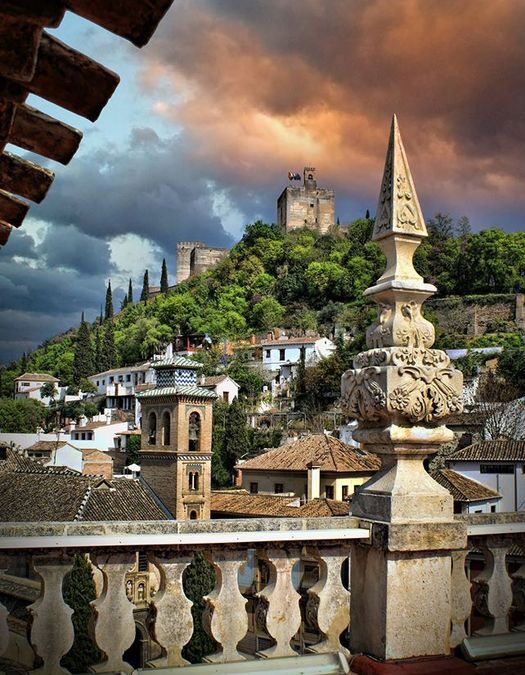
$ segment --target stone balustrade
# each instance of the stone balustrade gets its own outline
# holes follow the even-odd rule
[[[216,643],[216,649],[206,659],[215,663],[338,651],[349,658],[350,592],[347,587],[348,570],[355,544],[367,545],[375,535],[359,525],[359,520],[350,517],[325,519],[283,519],[125,523],[50,523],[5,525],[0,528],[2,580],[10,579],[15,587],[22,555],[31,562],[33,577],[42,581],[39,598],[29,604],[28,643],[32,662],[24,664],[41,673],[68,673],[60,662],[73,643],[72,609],[63,600],[62,587],[76,553],[88,554],[98,577],[98,596],[92,603],[92,634],[102,656],[96,672],[130,672],[138,665],[156,667],[188,665],[182,653],[194,630],[192,603],[184,594],[183,575],[198,550],[215,568],[215,587],[204,598],[203,626]],[[455,520],[467,529],[467,548],[452,552],[450,648],[458,646],[469,635],[491,635],[525,629],[525,514],[491,514],[459,517]],[[144,651],[140,662],[129,663],[127,654],[136,640],[137,608],[126,593],[126,583],[139,551],[146,555],[159,580],[158,590],[147,599],[149,649]],[[0,652],[9,660],[13,653],[13,625],[6,609],[0,603]],[[259,561],[266,574],[258,578],[252,561]],[[20,577],[21,588],[28,582]]]
[[[467,525],[467,549],[452,553],[452,618],[451,647],[457,647],[468,635],[480,636],[499,635],[525,629],[525,513],[503,513],[499,514],[473,514],[457,517]]]
[[[348,563],[353,542],[368,539],[370,531],[358,527],[355,518],[329,518],[324,519],[285,519],[119,523],[16,524],[0,528],[2,567],[15,583],[21,554],[32,564],[32,572],[42,583],[40,597],[27,607],[32,619],[28,624],[29,644],[35,662],[26,664],[41,673],[68,673],[60,661],[73,645],[74,634],[71,609],[63,600],[62,589],[66,575],[70,572],[75,553],[88,554],[98,577],[98,596],[92,603],[92,635],[102,655],[97,672],[131,672],[136,666],[160,667],[188,665],[182,650],[193,634],[192,602],[184,594],[183,576],[196,551],[201,551],[215,569],[215,587],[204,598],[203,626],[216,643],[216,651],[207,657],[208,661],[218,663],[287,656],[310,651],[317,653],[339,651],[349,656],[348,644],[341,644],[340,637],[350,625],[350,594],[343,583],[344,567],[348,578]],[[136,639],[137,606],[130,601],[126,585],[138,551],[146,554],[160,581],[158,589],[149,599],[148,638],[155,647],[146,651],[154,657],[130,663],[126,656]],[[0,645],[4,658],[11,658],[9,623],[6,610],[0,604]],[[301,582],[301,563],[319,572],[305,586]],[[258,569],[253,560],[261,562],[267,572],[267,579],[252,579]],[[254,574],[246,573],[251,559]]]

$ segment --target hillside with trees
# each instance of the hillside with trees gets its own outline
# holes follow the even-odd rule
[[[246,227],[244,236],[216,267],[171,289],[167,287],[166,264],[163,260],[161,292],[154,297],[148,297],[150,271],[146,271],[140,300],[134,303],[131,284],[119,314],[114,314],[112,291],[108,284],[104,313],[93,325],[82,320],[79,327],[45,342],[41,347],[9,366],[0,369],[0,396],[12,395],[12,379],[25,370],[50,373],[58,377],[63,385],[80,386],[89,370],[98,371],[147,359],[167,345],[176,335],[188,333],[208,333],[216,345],[225,339],[236,340],[280,326],[295,331],[313,330],[329,336],[338,327],[353,337],[351,353],[363,348],[365,328],[374,318],[374,308],[363,300],[362,292],[382,274],[385,261],[380,249],[371,239],[373,220],[366,218],[354,221],[344,228],[335,227],[325,236],[307,229],[284,234],[275,226],[257,222]],[[439,296],[459,296],[483,294],[507,294],[525,291],[525,232],[509,233],[495,227],[473,235],[467,218],[455,222],[446,215],[438,214],[428,222],[429,236],[415,253],[415,266],[426,279],[437,286]],[[329,379],[335,384],[340,365]],[[438,345],[443,336],[438,332]]]

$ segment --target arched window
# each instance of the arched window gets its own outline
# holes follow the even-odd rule
[[[148,420],[148,441],[149,445],[156,445],[157,421],[157,417],[155,412],[150,412]]]
[[[192,520],[196,520],[197,518],[197,512],[194,510],[193,509],[190,513],[190,519]]]
[[[195,452],[200,450],[201,423],[200,416],[197,412],[191,413],[189,418],[188,433],[188,438],[189,442],[188,446],[190,451]]]
[[[169,446],[170,442],[170,435],[171,417],[169,412],[165,411],[162,417],[162,445]]]

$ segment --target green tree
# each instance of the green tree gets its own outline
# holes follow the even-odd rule
[[[74,642],[69,652],[63,658],[60,664],[74,673],[83,673],[88,671],[90,666],[100,661],[102,655],[91,638],[89,631],[89,624],[92,613],[90,602],[96,599],[96,590],[91,565],[86,556],[77,553],[70,573],[66,577],[63,588],[64,601],[73,609],[72,621],[74,629]]]
[[[133,291],[132,280],[130,277],[129,281],[127,297],[127,304],[133,304]]]
[[[0,431],[3,433],[36,433],[39,427],[44,420],[46,410],[42,403],[34,399],[0,399]]]
[[[259,331],[264,331],[271,328],[279,327],[282,323],[286,309],[273,297],[266,297],[254,305],[252,316],[252,325]]]
[[[225,429],[225,451],[224,455],[225,461],[225,467],[230,474],[232,474],[234,466],[239,458],[248,452],[249,448],[249,442],[247,430],[247,421],[245,409],[241,402],[236,398],[229,407],[226,418]]]
[[[50,382],[45,382],[42,386],[40,390],[40,398],[42,399],[47,398],[51,398],[50,403],[52,403],[57,393],[54,383]]]
[[[126,453],[126,466],[134,463],[139,463],[140,459],[141,440],[141,436],[138,434],[128,436],[127,440]]]
[[[167,267],[165,258],[163,258],[161,275],[160,284],[160,292],[164,294],[168,292],[168,278]]]
[[[111,281],[109,279],[106,294],[105,305],[105,309],[104,318],[107,320],[113,317],[114,313],[112,295]]]
[[[525,344],[520,347],[515,347],[505,348],[498,358],[497,373],[507,382],[517,388],[522,396],[525,395]]]
[[[193,561],[185,570],[183,576],[183,587],[185,595],[193,602],[191,610],[193,619],[194,629],[192,637],[188,644],[183,647],[182,656],[192,663],[201,663],[204,656],[216,651],[216,642],[203,630],[202,617],[205,606],[203,596],[209,594],[215,586],[215,572],[212,564],[206,561],[201,552],[196,552]]]
[[[143,285],[140,298],[140,301],[145,303],[148,301],[149,295],[149,279],[148,270],[146,269],[144,274],[143,281]]]
[[[117,367],[118,363],[115,340],[113,320],[111,319],[104,322],[101,340],[100,364],[99,365],[100,371],[105,371]]]
[[[78,385],[82,379],[94,373],[94,358],[89,327],[82,314],[81,322],[78,332],[74,351],[73,372],[73,382]]]

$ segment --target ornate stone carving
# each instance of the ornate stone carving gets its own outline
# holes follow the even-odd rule
[[[348,416],[361,420],[377,421],[386,415],[386,405],[387,401],[385,393],[379,385],[373,378],[381,373],[379,368],[371,367],[362,370],[350,371],[343,376],[347,376],[346,380],[343,380],[341,404],[343,409]]]
[[[95,611],[96,618],[94,632],[97,645],[106,654],[106,660],[94,667],[97,672],[115,671],[120,672],[133,672],[133,667],[122,659],[123,654],[132,644],[135,638],[135,624],[133,614],[134,605],[127,599],[125,582],[126,576],[135,563],[135,552],[120,552],[107,555],[96,555],[96,565],[103,575],[103,589],[101,595],[91,603]]]
[[[208,633],[222,646],[222,650],[205,658],[208,662],[231,662],[246,659],[237,649],[237,644],[246,635],[248,628],[248,617],[246,611],[246,605],[247,601],[240,592],[238,585],[238,576],[240,569],[246,562],[246,551],[213,549],[210,559],[216,569],[216,585],[214,589],[205,599],[209,613]]]
[[[467,550],[452,552],[451,605],[451,622],[452,626],[451,630],[450,643],[451,648],[458,647],[467,636],[465,629],[465,622],[470,617],[472,603],[470,591],[471,584],[465,572],[465,563],[468,552]]]
[[[520,567],[512,576],[512,581],[513,603],[517,610],[523,614],[525,613],[525,563],[520,566]],[[525,621],[523,621],[514,629],[525,631]]]
[[[166,654],[152,662],[156,667],[171,667],[187,665],[189,662],[182,657],[182,650],[184,646],[191,638],[193,631],[193,620],[191,612],[192,602],[185,596],[183,588],[183,573],[192,561],[193,555],[170,551],[156,554],[150,561],[158,567],[161,577],[161,584],[159,590],[153,599],[153,604],[156,610],[156,618],[154,628],[154,637]]]
[[[73,611],[63,600],[62,588],[65,575],[71,570],[72,565],[70,559],[64,559],[57,554],[44,557],[39,557],[34,560],[34,568],[42,580],[42,595],[32,604],[28,608],[33,618],[31,629],[30,641],[35,651],[43,661],[43,665],[32,672],[44,675],[66,674],[70,672],[60,666],[60,659],[70,650],[74,640],[74,631],[71,619]]]
[[[309,600],[307,606],[307,610],[311,600],[315,600],[317,607],[317,614],[315,618],[315,623],[323,635],[323,640],[309,648],[309,651],[319,653],[341,651],[348,657],[350,653],[346,648],[342,646],[339,639],[342,632],[348,627],[350,620],[350,593],[344,588],[341,578],[342,565],[348,560],[349,550],[347,545],[333,547],[320,547],[316,557],[320,566],[320,577],[317,583],[308,589]]]
[[[258,552],[258,555],[268,562],[270,567],[270,582],[257,595],[267,601],[266,628],[271,637],[276,641],[275,645],[259,653],[260,656],[273,658],[277,657],[292,656],[296,654],[290,645],[291,638],[297,633],[301,623],[301,614],[299,604],[300,595],[296,591],[292,583],[291,571],[293,567],[299,559],[299,549],[293,549],[285,550],[274,548]]]

